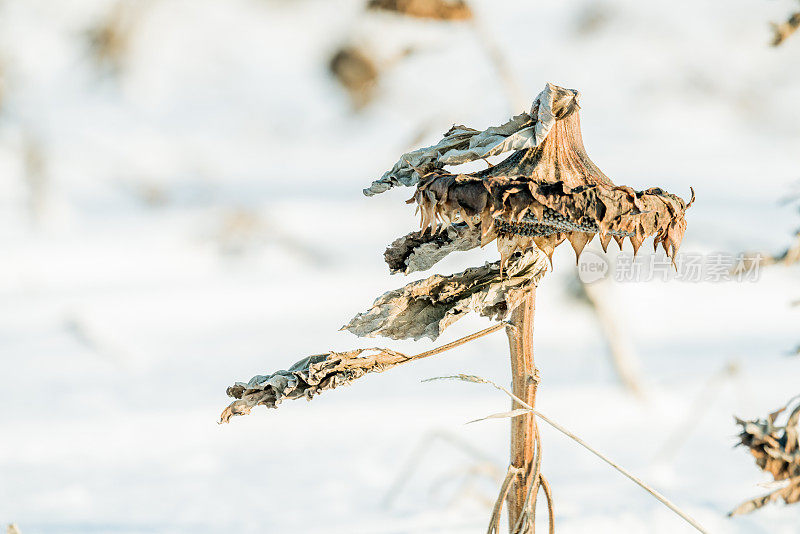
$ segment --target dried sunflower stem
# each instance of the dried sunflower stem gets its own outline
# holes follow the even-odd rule
[[[582,439],[558,423],[533,408],[506,388],[484,378],[472,375],[461,374],[452,376],[435,377],[423,381],[428,381],[444,379],[453,379],[476,383],[488,384],[505,393],[525,408],[503,413],[494,414],[471,422],[475,422],[491,418],[514,418],[518,416],[532,414],[540,418],[551,426],[589,451],[645,490],[700,532],[708,534],[700,524],[663,495],[627,470],[591,446]],[[546,487],[545,491],[547,496],[548,491]]]
[[[528,496],[538,476],[536,465],[538,453],[536,446],[536,424],[533,415],[527,414],[523,417],[511,419],[510,451],[510,465],[517,469],[517,474],[513,479],[507,498],[509,525],[512,533],[517,532],[517,528],[527,514],[529,500]],[[538,371],[535,366],[532,347],[533,323],[535,308],[535,288],[528,290],[523,300],[512,313],[506,329],[509,341],[514,397],[526,399],[520,406],[535,406],[536,393],[539,380]],[[512,409],[520,407],[512,403]]]

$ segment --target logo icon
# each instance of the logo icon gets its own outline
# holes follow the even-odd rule
[[[578,265],[578,276],[583,283],[589,284],[604,279],[608,276],[610,268],[608,262],[600,255],[589,250],[585,250],[581,255]]]

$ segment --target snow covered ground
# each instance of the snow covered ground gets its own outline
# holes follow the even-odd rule
[[[3,0],[0,4],[0,70],[3,74],[0,151],[0,523],[16,521],[24,534],[264,532],[355,533],[472,533],[484,530],[498,483],[480,473],[485,463],[438,439],[388,507],[384,497],[419,444],[437,432],[471,444],[503,470],[507,452],[507,422],[462,423],[507,408],[507,399],[490,388],[464,383],[419,383],[426,377],[465,372],[509,382],[505,337],[499,333],[438,357],[380,374],[307,403],[295,402],[216,425],[228,384],[288,366],[306,354],[374,345],[337,329],[378,295],[409,280],[387,275],[382,247],[417,225],[403,190],[368,199],[359,193],[413,143],[434,142],[453,122],[483,128],[516,113],[471,27],[363,15],[361,0],[143,0],[118,76],[98,66],[87,47],[87,34],[114,4],[98,0]],[[474,3],[482,24],[504,52],[530,101],[547,81],[581,90],[584,139],[593,160],[619,184],[698,193],[682,251],[696,253],[779,250],[799,223],[794,207],[778,203],[800,180],[800,35],[770,49],[768,21],[784,19],[797,3],[765,0],[651,2],[482,0]],[[575,269],[572,250],[560,250],[539,292],[535,351],[543,380],[539,408],[647,480],[716,533],[797,533],[800,507],[771,506],[749,517],[727,519],[724,514],[740,502],[767,491],[746,450],[736,449],[733,416],[762,417],[800,391],[800,361],[785,354],[800,341],[797,269],[772,268],[755,283],[622,283],[608,288],[643,361],[650,396],[639,403],[618,387],[598,325],[566,289]],[[676,533],[692,529],[637,487],[556,432],[544,427],[544,469],[554,489],[557,529],[563,533]],[[333,49],[352,38],[387,56],[412,44],[416,52],[385,71],[374,102],[357,115],[325,68]],[[496,257],[488,249],[450,258],[438,270],[446,273]],[[655,459],[693,409],[698,420],[677,450]],[[468,317],[445,334],[443,342],[486,326],[486,321]],[[381,343],[413,354],[432,343]],[[738,363],[738,375],[715,380],[730,363]]]

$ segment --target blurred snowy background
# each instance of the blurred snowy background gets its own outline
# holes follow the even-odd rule
[[[358,340],[337,329],[378,295],[410,280],[389,276],[381,256],[385,245],[418,225],[403,190],[368,199],[360,193],[407,149],[434,142],[455,122],[483,129],[517,113],[472,26],[364,13],[362,0],[144,0],[121,5],[101,0],[1,0],[0,13],[0,523],[17,522],[24,534],[284,532],[335,533],[472,533],[484,530],[497,488],[489,467],[506,468],[507,421],[462,424],[509,406],[500,393],[468,383],[419,383],[422,378],[465,371],[508,383],[506,341],[502,332],[435,358],[377,375],[309,402],[293,402],[218,426],[228,384],[286,367],[307,354],[381,344],[413,353],[433,345]],[[633,0],[569,1],[477,0],[472,4],[481,26],[503,53],[529,102],[547,81],[581,90],[584,139],[590,156],[614,181],[640,189],[657,185],[687,198],[690,185],[698,192],[682,251],[780,250],[799,223],[795,207],[779,204],[800,178],[800,35],[771,49],[768,22],[785,19],[797,2],[768,0],[639,2]],[[538,407],[658,487],[715,533],[797,533],[800,507],[771,506],[747,518],[724,518],[735,504],[767,491],[746,449],[735,449],[733,416],[762,417],[800,391],[800,361],[786,355],[800,341],[797,269],[764,270],[758,283],[635,283],[610,286],[611,298],[643,363],[648,396],[640,402],[619,387],[596,319],[567,289],[575,271],[573,251],[562,246],[539,292],[535,350],[543,379]],[[557,529],[563,533],[674,533],[692,530],[659,503],[564,437],[544,427],[544,470],[554,487]],[[327,70],[334,51],[355,42],[385,64],[370,103],[355,112],[349,97]],[[387,505],[386,495],[416,449],[436,432],[482,451],[481,457],[437,439]],[[497,256],[489,249],[449,258],[438,271],[451,272]],[[468,317],[445,334],[443,342],[486,326],[487,321]],[[684,440],[662,452],[692,412],[697,421]]]

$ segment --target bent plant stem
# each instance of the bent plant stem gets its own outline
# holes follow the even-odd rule
[[[530,500],[528,496],[534,485],[538,485],[539,472],[538,467],[539,462],[536,436],[537,430],[533,413],[511,419],[510,454],[510,466],[517,472],[513,478],[506,498],[509,515],[509,526],[512,534],[517,533],[524,520]],[[520,305],[512,313],[506,329],[509,341],[511,364],[513,393],[531,407],[535,406],[535,400],[539,377],[535,366],[532,347],[533,321],[535,306],[535,288],[530,288]],[[524,407],[512,400],[512,410]]]

